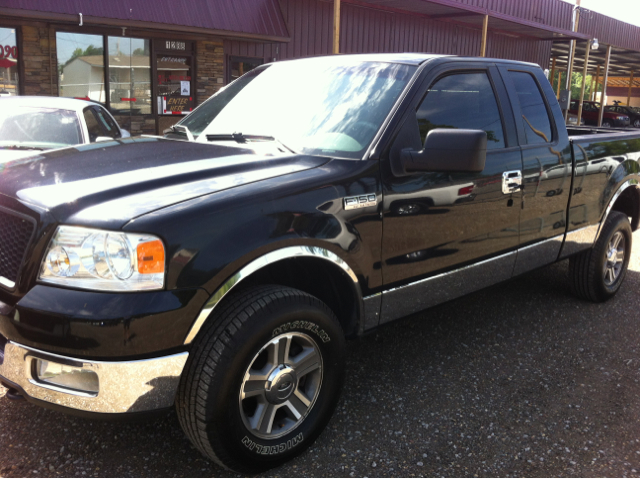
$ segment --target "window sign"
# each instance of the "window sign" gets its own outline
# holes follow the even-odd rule
[[[99,35],[89,35],[72,33],[58,32],[56,36],[56,42],[59,83],[59,96],[97,101],[102,103],[106,103],[106,96],[104,78],[104,56],[103,37]]]
[[[182,114],[186,114],[193,110],[194,106],[194,100],[191,89],[192,77],[192,66],[193,58],[190,56],[185,56],[161,53],[157,55],[158,93],[158,112],[163,115]]]
[[[7,28],[0,28],[0,96],[13,96],[18,94],[18,68],[17,64],[18,58],[18,51],[16,43],[16,34],[15,29]]]
[[[111,111],[116,114],[151,114],[151,84],[150,61],[150,44],[149,40],[124,37],[108,37],[109,57],[109,94]]]

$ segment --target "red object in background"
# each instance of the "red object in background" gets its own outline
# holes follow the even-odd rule
[[[16,66],[17,64],[16,60],[12,60],[8,58],[0,58],[0,68],[10,68]]]
[[[136,102],[136,98],[122,98],[119,100],[123,101]]]
[[[474,188],[474,185],[471,185],[471,186],[460,188],[458,192],[458,196],[461,196],[471,194]]]
[[[83,100],[90,101],[90,99],[87,95],[87,97],[74,97],[74,99],[78,99]]]

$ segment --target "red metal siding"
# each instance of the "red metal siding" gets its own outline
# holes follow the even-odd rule
[[[122,1],[84,0],[0,0],[0,7],[62,14],[77,15],[81,12],[84,16],[126,20],[133,20],[238,32],[284,38],[289,37],[277,0],[177,0],[173,1],[135,0]]]
[[[489,10],[558,28],[569,30],[571,29],[571,18],[573,5],[560,0],[533,0],[529,1],[519,0],[454,0],[459,3]]]
[[[636,26],[590,11],[580,17],[578,31],[582,33],[586,33],[598,39],[600,43],[631,50],[640,51],[640,27]]]
[[[340,49],[342,53],[407,52],[421,52],[473,56],[480,55],[481,31],[442,21],[431,20],[421,16],[391,12],[344,3],[341,8],[341,40]],[[282,11],[291,36],[289,44],[264,44],[249,42],[225,41],[225,52],[230,55],[262,58],[268,61],[332,54],[333,2],[318,0],[281,0]],[[550,43],[511,37],[497,33],[489,33],[486,56],[527,61],[544,65],[548,64],[551,47]],[[540,0],[551,5],[562,3],[557,0]],[[490,0],[508,6],[511,2],[504,0]],[[556,26],[565,28],[561,23]]]

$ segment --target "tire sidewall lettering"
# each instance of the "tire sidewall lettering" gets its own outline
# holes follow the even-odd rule
[[[293,330],[303,331],[307,331],[312,332],[318,336],[323,343],[328,343],[331,339],[328,333],[327,333],[321,328],[316,324],[310,321],[301,320],[297,320],[283,324],[272,331],[272,338],[277,336]]]
[[[260,455],[275,455],[284,453],[294,448],[303,442],[304,438],[303,433],[301,432],[292,438],[286,441],[276,445],[263,445],[254,441],[245,435],[241,442],[247,449]]]

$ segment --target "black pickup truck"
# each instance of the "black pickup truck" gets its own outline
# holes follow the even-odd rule
[[[569,136],[550,84],[536,65],[511,61],[416,54],[383,54],[306,59],[260,66],[220,91],[162,137],[140,137],[58,150],[2,165],[0,177],[0,383],[38,405],[94,416],[119,417],[175,408],[186,435],[201,452],[224,467],[245,473],[268,469],[300,453],[313,442],[330,419],[343,385],[346,339],[357,337],[393,320],[568,257],[573,291],[584,300],[605,301],[620,289],[630,257],[632,234],[640,221],[640,133],[574,128]]]

